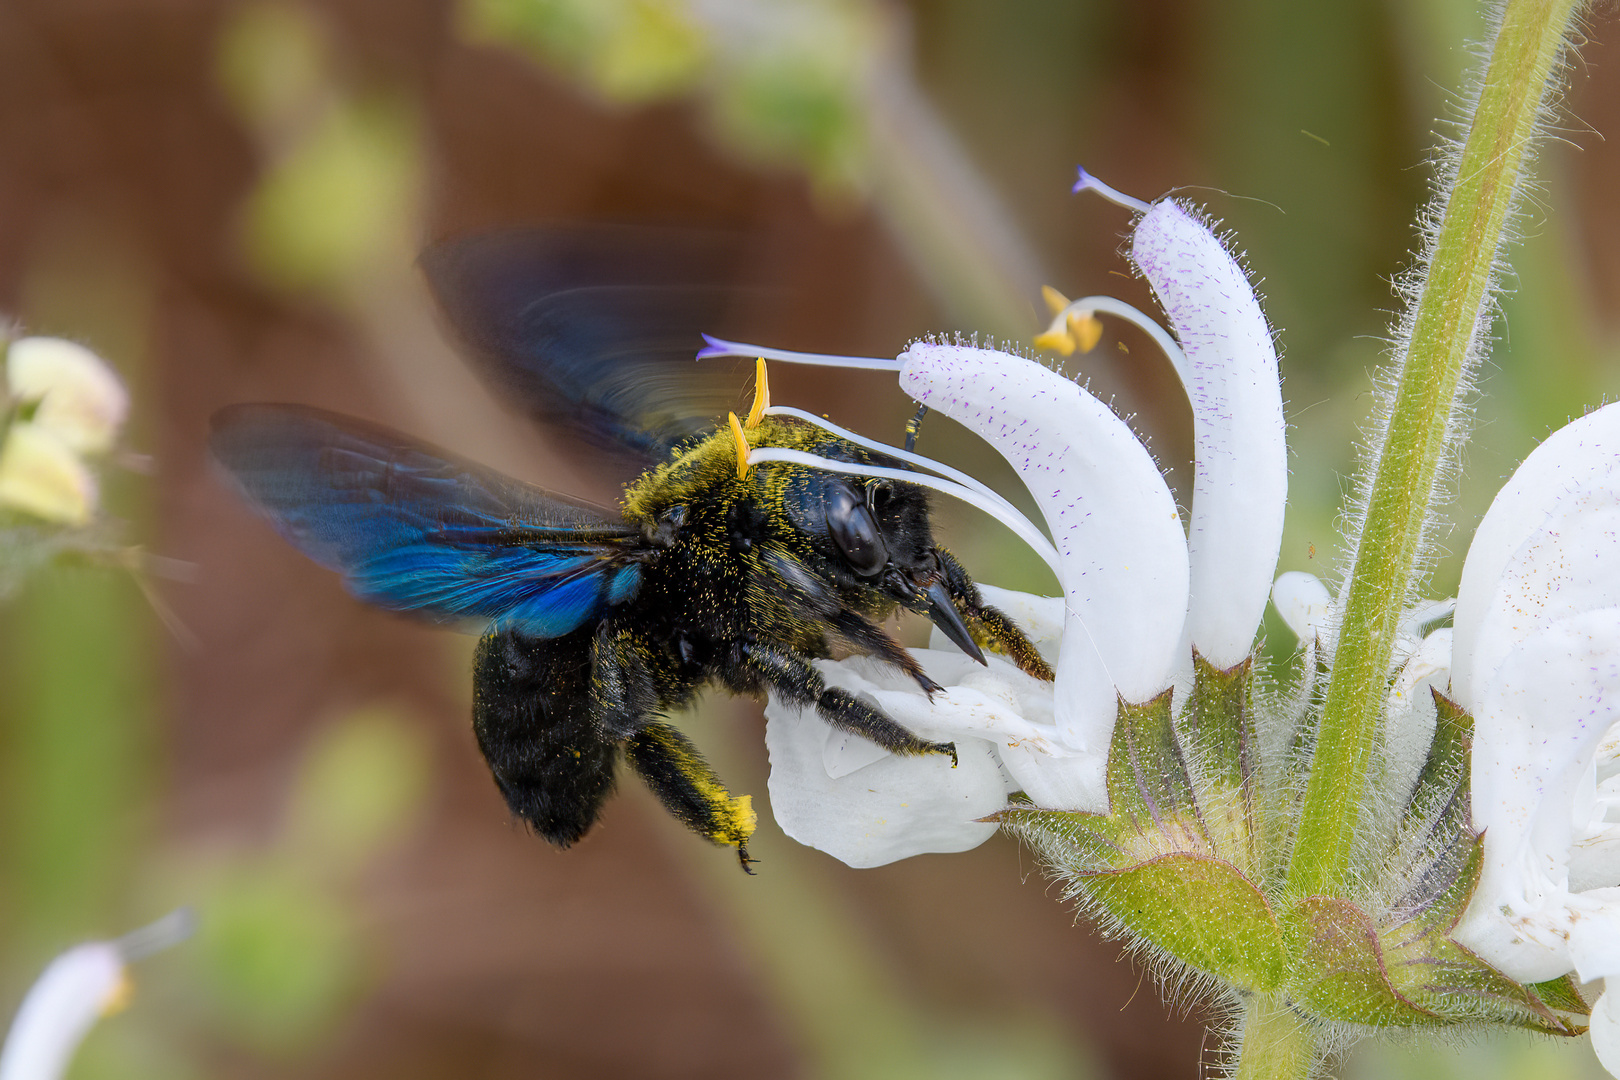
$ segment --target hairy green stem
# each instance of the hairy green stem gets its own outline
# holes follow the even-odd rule
[[[1311,1030],[1278,1000],[1264,995],[1255,995],[1247,1003],[1238,1058],[1233,1076],[1235,1080],[1304,1080],[1309,1076],[1315,1055],[1315,1040]]]
[[[1396,631],[1423,552],[1424,532],[1466,368],[1483,324],[1492,273],[1529,145],[1535,134],[1565,35],[1580,4],[1578,0],[1509,0],[1503,13],[1469,129],[1449,190],[1442,192],[1443,218],[1430,248],[1400,365],[1388,421],[1367,490],[1368,496],[1288,881],[1297,894],[1339,894],[1344,885],[1381,712]]]

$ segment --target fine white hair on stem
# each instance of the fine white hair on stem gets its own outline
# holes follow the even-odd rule
[[[1172,200],[1161,200],[1142,214],[1131,237],[1131,258],[1151,284],[1181,343],[1184,359],[1178,370],[1193,411],[1196,472],[1188,535],[1191,573],[1186,640],[1218,668],[1232,667],[1248,656],[1270,592],[1281,543],[1287,487],[1287,450],[1277,358],[1272,335],[1246,273],[1211,230],[1190,211]]]
[[[838,461],[801,451],[781,448],[762,447],[751,450],[748,456],[748,465],[770,462],[793,463],[840,474],[889,479],[920,485],[950,495],[978,508],[1004,524],[1035,551],[1061,580],[1061,563],[1058,553],[1034,524],[998,497],[989,497],[978,491],[952,481],[912,471]]]
[[[1474,58],[1472,81],[1463,93],[1451,97],[1450,134],[1441,135],[1431,155],[1430,199],[1417,218],[1422,243],[1419,256],[1395,281],[1395,291],[1402,307],[1393,329],[1390,363],[1375,378],[1373,411],[1363,428],[1351,496],[1339,519],[1347,553],[1341,561],[1340,601],[1348,593],[1351,572],[1357,560],[1377,466],[1382,457],[1396,395],[1403,377],[1415,329],[1416,313],[1435,255],[1449,194],[1456,189],[1470,118],[1475,116],[1490,59],[1490,43],[1498,39],[1507,5],[1490,3],[1484,37],[1471,48]],[[1539,138],[1552,124],[1561,74],[1568,63],[1570,44],[1567,37],[1538,98],[1536,136],[1521,148],[1524,154],[1495,248],[1481,306],[1468,333],[1468,346],[1444,427],[1443,449],[1430,489],[1414,567],[1406,584],[1406,604],[1415,603],[1439,555],[1434,542],[1441,507],[1452,496],[1469,418],[1476,371],[1489,351],[1489,331],[1497,313],[1501,278],[1508,271],[1505,250],[1519,239],[1523,199],[1534,192],[1535,182],[1531,175]]]

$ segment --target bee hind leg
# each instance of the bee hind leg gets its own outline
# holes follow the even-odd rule
[[[1034,645],[1012,619],[998,609],[984,603],[977,587],[959,562],[943,548],[935,550],[944,578],[944,584],[954,603],[968,625],[977,643],[1002,653],[1028,674],[1044,681],[1053,681],[1054,673]]]
[[[898,755],[944,754],[950,757],[954,767],[958,760],[954,743],[929,742],[921,739],[874,707],[862,702],[843,688],[827,687],[820,673],[805,659],[774,648],[755,643],[743,648],[746,662],[765,684],[796,705],[815,708],[822,719],[835,728],[857,734]]]
[[[625,757],[671,814],[702,836],[721,846],[736,847],[743,870],[751,874],[747,843],[758,823],[748,795],[732,796],[686,736],[667,722],[654,721],[626,740]]]

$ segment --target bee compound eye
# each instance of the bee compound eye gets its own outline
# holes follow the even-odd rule
[[[829,534],[857,574],[868,577],[877,575],[889,561],[887,547],[869,510],[860,497],[846,486],[839,484],[833,488],[827,499],[827,522]]]

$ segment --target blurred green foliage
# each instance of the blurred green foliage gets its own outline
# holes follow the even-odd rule
[[[701,3],[690,0],[465,0],[461,8],[465,32],[476,39],[504,43],[571,77],[607,103],[629,107],[692,94],[702,102],[721,144],[744,161],[762,165],[792,165],[804,169],[814,183],[832,192],[861,184],[865,170],[867,84],[879,41],[879,16],[862,0],[805,0],[767,5],[741,0]]]
[[[466,30],[473,35],[514,42],[572,73],[608,100],[629,106],[685,92],[699,82],[709,57],[706,37],[679,0],[481,0],[465,9]]]
[[[416,109],[396,93],[377,87],[352,89],[344,85],[327,28],[312,10],[297,4],[260,0],[237,10],[222,32],[217,79],[241,120],[257,138],[266,168],[242,210],[241,245],[250,267],[265,281],[281,289],[343,297],[380,269],[411,258],[422,187],[422,149]]]

